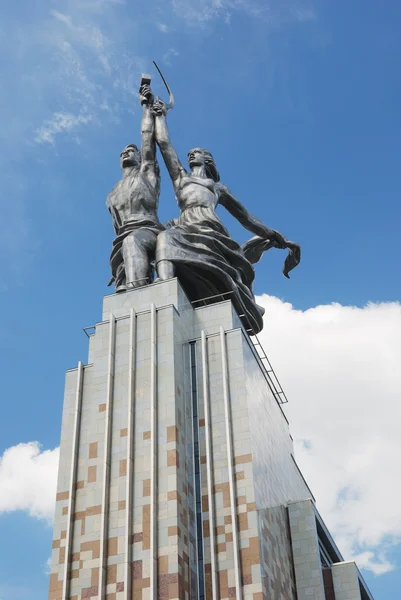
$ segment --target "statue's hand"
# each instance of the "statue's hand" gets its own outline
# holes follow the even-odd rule
[[[154,100],[154,96],[151,89],[149,85],[145,84],[140,87],[139,94],[140,101],[141,105],[152,105]]]
[[[162,116],[162,115],[166,116],[168,110],[167,106],[164,101],[159,98],[158,97],[156,101],[153,105],[152,112],[157,116]]]

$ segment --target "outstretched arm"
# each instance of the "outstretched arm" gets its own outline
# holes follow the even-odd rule
[[[301,257],[301,250],[299,245],[294,242],[288,240],[278,232],[267,227],[258,219],[249,213],[245,208],[229,191],[225,186],[219,185],[219,202],[247,229],[257,235],[247,241],[242,247],[245,257],[253,264],[258,262],[264,252],[273,247],[281,249],[288,248],[289,251],[284,264],[283,271],[284,276],[289,278],[288,273],[299,264]]]
[[[278,232],[265,226],[259,219],[249,213],[246,209],[231,193],[226,186],[219,184],[218,188],[219,192],[219,201],[246,229],[262,238],[271,240],[274,244],[275,247],[282,248],[287,247],[287,240]]]
[[[166,120],[166,106],[160,99],[153,105],[153,112],[155,116],[155,134],[156,140],[173,183],[176,184],[181,175],[186,173],[171,142]]]

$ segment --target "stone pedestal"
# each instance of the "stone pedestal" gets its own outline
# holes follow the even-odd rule
[[[97,323],[90,338],[88,363],[67,371],[66,380],[49,600],[96,598],[112,600],[151,599],[218,599],[287,600],[308,598],[325,599],[313,500],[293,457],[293,448],[285,415],[269,387],[266,372],[230,301],[194,308],[187,299],[176,279],[104,298],[102,322]],[[294,555],[303,558],[299,535],[301,512],[309,509],[308,570],[294,566]]]

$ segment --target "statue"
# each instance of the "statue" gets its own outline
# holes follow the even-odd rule
[[[272,247],[290,249],[283,271],[285,275],[300,262],[300,247],[286,239],[278,232],[267,227],[259,220],[248,212],[221,181],[212,155],[206,150],[196,147],[188,153],[189,173],[182,165],[174,148],[171,143],[166,121],[167,107],[159,98],[152,107],[155,118],[155,137],[172,181],[181,214],[158,236],[156,250],[156,269],[159,280],[165,280],[178,276],[191,301],[224,294],[225,299],[231,299],[250,333],[259,333],[263,326],[263,308],[256,304],[252,289],[255,274],[252,264],[259,260],[264,251]],[[242,247],[232,239],[217,215],[216,208],[220,202],[244,227],[256,235]]]
[[[148,76],[143,76],[139,94],[142,107],[141,142],[140,151],[135,144],[130,144],[121,152],[120,159],[123,176],[107,197],[106,206],[111,214],[116,235],[113,245],[110,260],[112,275],[109,285],[114,282],[116,293],[151,283],[153,279],[153,266],[157,236],[164,229],[157,216],[160,188],[160,174],[156,156],[154,116],[152,112],[153,97]]]

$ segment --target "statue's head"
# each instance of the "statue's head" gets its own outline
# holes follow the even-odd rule
[[[120,164],[121,168],[140,166],[141,162],[141,154],[137,146],[133,144],[128,144],[120,154]]]
[[[220,181],[220,177],[215,164],[212,154],[208,151],[204,149],[200,148],[193,148],[188,154],[188,163],[191,168],[198,166],[205,166],[207,176],[211,178],[216,182]]]

